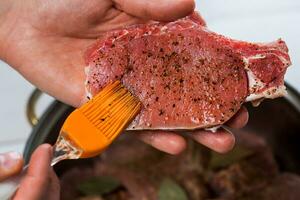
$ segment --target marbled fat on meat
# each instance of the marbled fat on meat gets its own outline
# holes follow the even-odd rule
[[[120,80],[130,91],[138,97],[143,104],[143,109],[130,126],[130,130],[155,129],[168,129],[172,130],[206,128],[218,126],[229,120],[240,108],[245,101],[255,101],[265,98],[275,98],[285,94],[284,77],[287,67],[291,64],[287,47],[281,39],[271,43],[251,43],[230,39],[208,30],[203,19],[196,13],[189,16],[170,23],[153,22],[148,24],[135,25],[119,30],[109,32],[88,49],[85,57],[87,66],[86,71],[87,76],[86,85],[88,96],[91,97],[96,94],[106,85],[116,80]]]

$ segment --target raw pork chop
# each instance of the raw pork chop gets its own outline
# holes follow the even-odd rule
[[[86,53],[86,61],[87,65],[86,72],[87,76],[86,87],[89,98],[100,91],[107,84],[119,79],[133,93],[138,97],[143,104],[143,108],[141,112],[128,128],[137,130],[146,129],[190,129],[215,127],[228,121],[240,108],[245,101],[257,101],[262,99],[279,97],[285,95],[284,77],[287,67],[291,64],[287,47],[281,39],[271,43],[251,43],[230,39],[206,29],[205,23],[199,15],[195,13],[189,16],[170,23],[161,23],[157,22],[132,26],[122,29],[109,32],[95,43]]]

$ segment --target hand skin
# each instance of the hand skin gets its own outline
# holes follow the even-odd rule
[[[50,165],[52,156],[52,148],[49,144],[45,144],[38,147],[33,154],[30,160],[28,171],[24,178],[22,180],[20,186],[16,192],[12,200],[25,200],[23,199],[38,200],[42,199],[45,200],[58,200],[60,196],[60,188],[59,181],[53,169]],[[5,154],[0,154],[0,160],[6,162],[0,162],[0,181],[10,177],[11,176],[18,173],[22,170],[23,162],[22,156],[18,154],[14,153],[9,153]]]
[[[142,23],[148,20],[170,21],[187,15],[194,10],[194,0],[87,0],[4,0],[0,5],[3,4],[0,15],[0,57],[32,83],[47,93],[68,104],[75,106],[79,106],[86,101],[85,97],[84,84],[85,78],[84,69],[85,65],[83,57],[84,51],[98,38],[107,31],[125,26],[131,24]],[[133,133],[139,138],[145,142],[163,151],[173,154],[177,154],[184,150],[186,146],[186,142],[183,137],[173,132],[158,131],[154,132],[144,132],[140,134]],[[234,136],[230,133],[221,130],[216,133],[201,131],[196,131],[190,134],[186,134],[200,143],[218,152],[224,153],[230,150],[234,145]],[[236,128],[240,128],[246,124],[248,117],[247,111],[244,108],[227,124]]]

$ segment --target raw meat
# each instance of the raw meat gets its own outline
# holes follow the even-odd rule
[[[271,43],[249,43],[230,39],[210,31],[206,27],[204,20],[195,13],[187,17],[170,23],[163,23],[155,22],[132,26],[119,30],[109,32],[92,46],[86,53],[86,61],[87,65],[86,72],[87,76],[86,87],[89,98],[100,91],[105,85],[119,79],[134,94],[143,102],[143,109],[129,127],[128,130],[155,129],[168,129],[175,130],[185,129],[208,128],[220,125],[229,120],[240,108],[245,101],[259,101],[264,98],[273,98],[285,95],[284,77],[287,67],[291,64],[286,45],[281,39]]]

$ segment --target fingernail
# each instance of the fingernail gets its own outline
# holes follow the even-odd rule
[[[43,143],[42,148],[47,149],[48,152],[51,157],[52,157],[53,153],[53,149],[51,145],[49,144],[44,144]]]
[[[0,165],[2,169],[6,170],[10,170],[10,169],[15,167],[19,162],[22,157],[22,155],[16,152],[9,152],[7,153],[1,154],[0,157]]]

